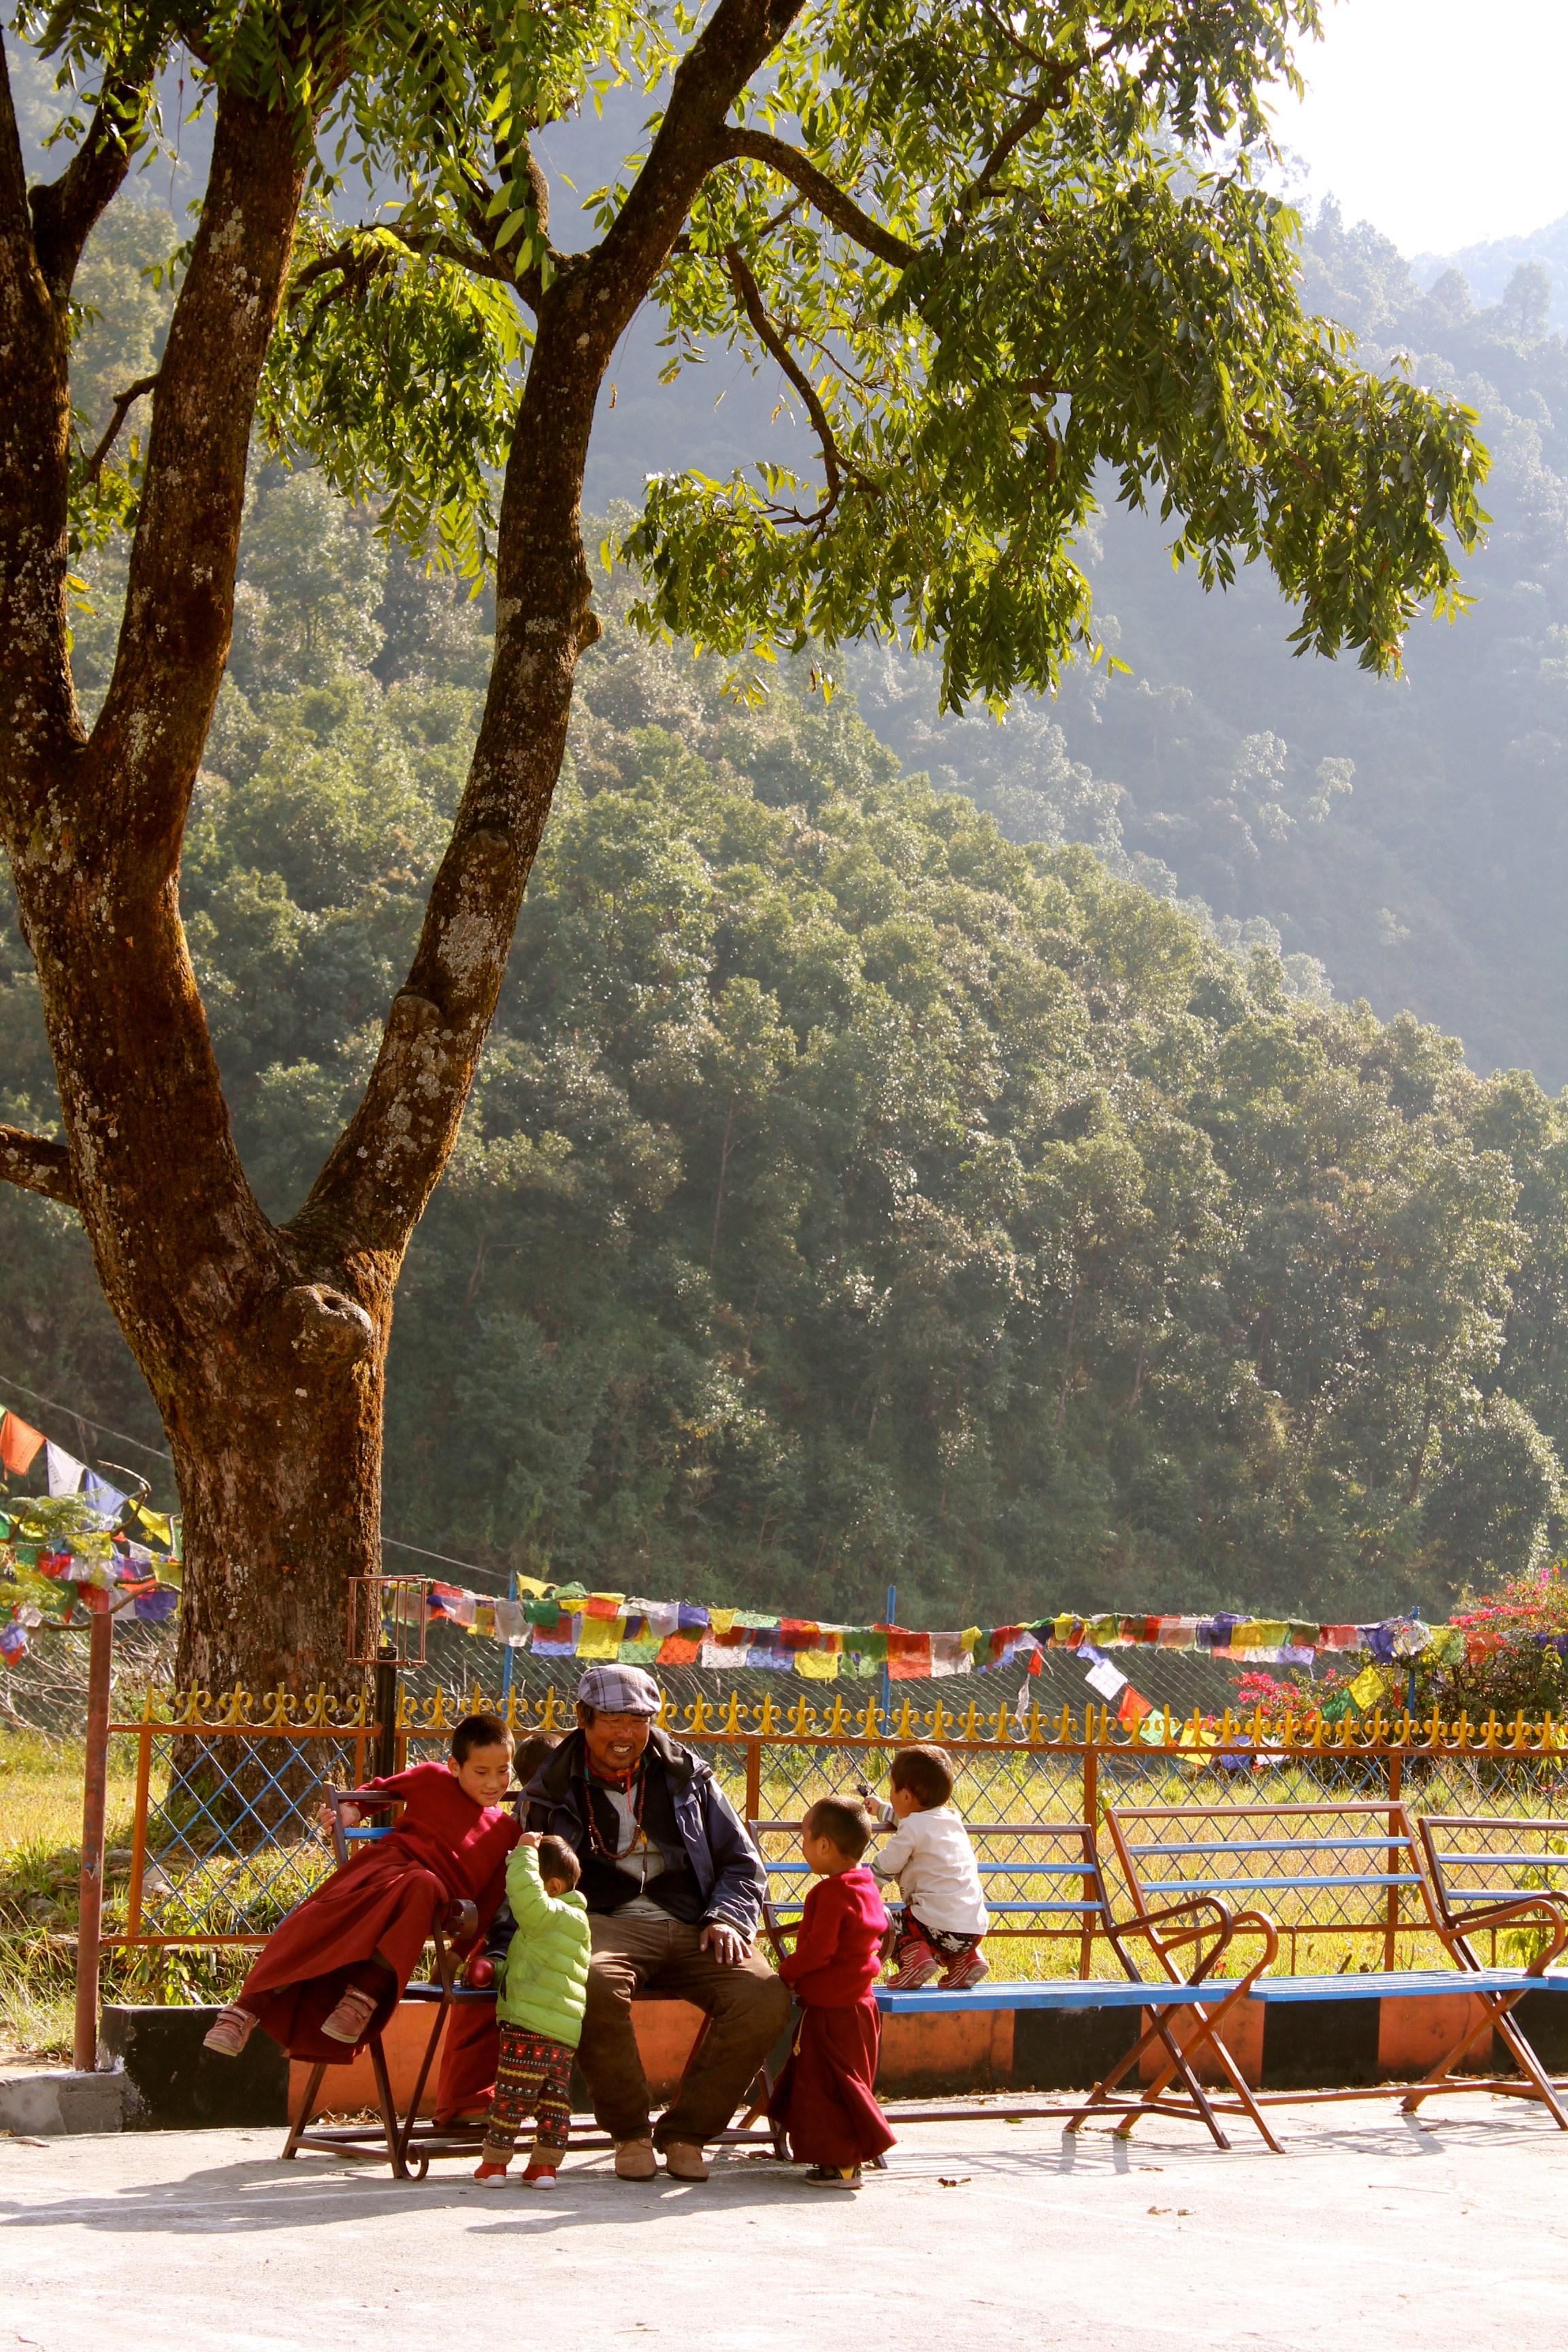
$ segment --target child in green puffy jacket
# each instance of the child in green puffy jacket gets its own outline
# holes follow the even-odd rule
[[[507,1899],[517,1927],[496,1978],[500,2052],[495,2091],[486,2122],[484,2144],[475,2179],[489,2186],[503,2183],[519,2130],[530,2112],[535,2118],[535,2141],[521,2182],[541,2190],[555,2188],[559,2158],[566,2144],[570,2113],[570,2075],[585,2006],[592,1931],[584,1898],[576,1890],[581,1864],[571,1847],[560,1837],[526,1832],[510,1856],[507,1871]]]

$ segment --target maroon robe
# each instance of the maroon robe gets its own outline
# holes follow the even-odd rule
[[[791,2055],[770,2097],[769,2116],[786,2131],[794,2161],[844,2168],[870,2160],[896,2143],[874,2093],[879,2049],[879,2015],[870,1991],[881,1971],[880,1943],[888,1923],[881,1895],[870,1872],[861,1865],[819,1881],[807,1895],[795,1948],[779,1970],[804,2006]]]
[[[505,1863],[520,1834],[519,1824],[504,1809],[478,1805],[442,1764],[425,1763],[364,1785],[405,1800],[402,1817],[394,1833],[371,1844],[298,1906],[273,1933],[237,1998],[294,2057],[346,2063],[351,2047],[324,2036],[321,2026],[367,1961],[379,1953],[395,1971],[395,1980],[378,1979],[384,1989],[355,2049],[385,2026],[420,1958],[431,1928],[451,1902],[466,1899],[476,1904],[481,1934],[504,1891]]]

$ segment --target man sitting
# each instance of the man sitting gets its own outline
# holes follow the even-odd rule
[[[766,1882],[763,1862],[705,1761],[653,1726],[662,1700],[653,1677],[635,1666],[596,1665],[584,1673],[576,1710],[578,1727],[542,1765],[527,1786],[530,1827],[563,1839],[578,1855],[593,1937],[586,2003],[578,2057],[592,2092],[596,2119],[616,2144],[615,2170],[622,2179],[647,2179],[656,2173],[656,2139],[669,2175],[690,2181],[709,2177],[702,2147],[724,2130],[790,2014],[790,1992],[752,1946]],[[650,1990],[695,2003],[711,2021],[701,2052],[654,2134],[649,2123],[649,2093],[630,2015],[633,1991]]]

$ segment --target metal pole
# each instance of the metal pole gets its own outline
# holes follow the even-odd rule
[[[88,1705],[79,1886],[73,2063],[78,2071],[94,2071],[97,2058],[108,1742],[111,1660],[111,1621],[106,1609],[90,1617]]]
[[[889,1660],[885,1659],[882,1682],[881,1709],[883,1730],[887,1728],[890,1717],[890,1672]],[[895,1620],[897,1600],[896,1588],[890,1584],[887,1591],[886,1606],[886,1623],[890,1632]]]
[[[384,1644],[374,1668],[374,1701],[378,1728],[375,1756],[376,1777],[389,1777],[396,1771],[396,1735],[399,1696],[398,1661],[390,1644]]]
[[[513,1686],[514,1652],[510,1641],[505,1647],[501,1689],[502,1714],[504,1719]],[[509,1574],[509,1598],[515,1602],[518,1597],[517,1574],[515,1570]]]

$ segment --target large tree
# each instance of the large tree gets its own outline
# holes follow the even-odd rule
[[[58,1082],[66,1140],[0,1132],[0,1173],[77,1209],[110,1302],[165,1420],[185,1516],[182,1672],[205,1685],[341,1675],[345,1579],[377,1569],[384,1363],[402,1257],[457,1139],[562,761],[576,663],[595,635],[579,498],[600,388],[617,341],[646,301],[662,303],[678,362],[719,337],[780,372],[815,433],[816,471],[656,480],[626,551],[648,583],[643,617],[741,655],[887,630],[943,647],[946,702],[1050,687],[1063,659],[1098,651],[1077,544],[1102,483],[1167,519],[1173,552],[1213,583],[1262,557],[1296,608],[1295,642],[1387,671],[1417,610],[1457,608],[1456,554],[1476,541],[1480,456],[1468,413],[1398,378],[1373,383],[1298,300],[1293,219],[1254,179],[1268,83],[1294,81],[1292,41],[1317,29],[1317,0],[1029,0],[1004,10],[920,0],[733,0],[664,14],[610,0],[529,7],[509,0],[258,0],[236,6],[62,4],[16,19],[79,90],[68,164],[29,191],[7,83],[0,95],[0,816]],[[496,653],[466,790],[362,1099],[295,1216],[264,1216],[237,1156],[180,916],[181,840],[229,645],[247,459],[258,427],[435,558],[495,570]],[[146,446],[79,440],[71,402],[72,287],[89,236],[160,132],[157,94],[176,58],[207,100],[212,162],[154,383],[121,388],[153,396]],[[657,93],[647,154],[597,200],[597,243],[557,251],[533,134],[627,75]],[[73,549],[112,529],[130,533],[127,597],[110,687],[90,730],[79,714],[69,660]],[[356,223],[340,168],[363,158],[375,216]]]

